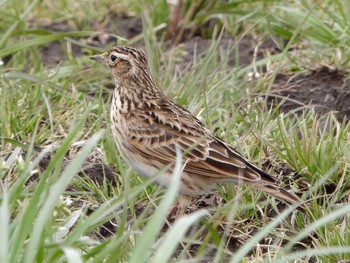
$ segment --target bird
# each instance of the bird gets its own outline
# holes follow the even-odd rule
[[[189,111],[168,98],[156,85],[150,69],[148,60],[144,52],[129,46],[115,46],[114,48],[101,54],[95,55],[90,58],[107,66],[115,83],[111,105],[110,116],[111,130],[118,150],[125,162],[139,174],[145,177],[150,177],[164,170],[156,179],[156,183],[166,187],[170,186],[178,148],[183,154],[184,165],[180,178],[180,187],[179,194],[186,199],[205,193],[218,183],[248,184],[261,191],[265,192],[288,205],[299,207],[304,206],[303,201],[295,195],[278,186],[276,178],[245,159],[237,150],[218,137],[202,124],[202,122]]]

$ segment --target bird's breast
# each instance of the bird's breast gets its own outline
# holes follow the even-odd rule
[[[110,117],[112,134],[117,145],[119,151],[123,153],[124,151],[122,143],[127,141],[127,139],[123,137],[127,136],[126,135],[127,125],[123,108],[124,107],[121,98],[120,94],[118,89],[116,88],[113,94],[113,98],[112,99]]]

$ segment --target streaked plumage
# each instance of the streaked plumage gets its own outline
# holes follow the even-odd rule
[[[111,50],[100,55],[93,56],[92,59],[103,62],[109,69],[116,84],[111,107],[111,123],[113,135],[118,148],[125,161],[141,175],[147,177],[151,176],[169,164],[173,164],[176,158],[176,145],[180,147],[184,155],[185,165],[181,178],[181,186],[180,193],[189,196],[201,194],[216,183],[247,183],[287,203],[301,205],[302,201],[296,196],[277,186],[275,178],[250,163],[229,145],[214,135],[195,117],[187,110],[168,99],[155,85],[144,53],[134,48],[117,46]],[[169,184],[173,166],[158,179],[158,183],[165,186]]]

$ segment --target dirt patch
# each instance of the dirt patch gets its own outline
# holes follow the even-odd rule
[[[256,39],[249,35],[248,35],[237,40],[232,39],[230,36],[226,35],[221,38],[217,51],[218,59],[220,54],[227,56],[228,59],[227,64],[233,67],[238,66],[243,67],[249,65],[253,62],[255,54],[257,60],[263,59],[267,50],[271,53],[275,53],[277,49],[275,45],[271,40],[261,41]],[[192,63],[195,53],[204,55],[209,49],[211,44],[212,44],[212,40],[208,39],[204,39],[198,36],[180,44],[186,52],[183,63],[187,66]],[[257,45],[259,47],[256,49]]]
[[[63,61],[67,59],[67,46],[64,46],[62,42],[58,41],[53,41],[48,44],[43,48],[41,53],[41,57],[44,67],[49,68],[53,68]],[[40,26],[45,29],[52,32],[58,32],[62,33],[67,32],[74,31],[73,27],[67,22],[43,22]],[[78,57],[82,56],[82,51],[80,47],[76,45],[71,45],[71,52],[74,57]],[[33,27],[37,26],[33,20]]]
[[[271,93],[271,101],[275,100],[275,95],[288,98],[281,106],[282,111],[287,112],[293,109],[303,108],[308,105],[312,105],[317,113],[324,114],[330,111],[336,111],[337,118],[341,120],[346,116],[348,120],[350,116],[350,80],[346,79],[346,72],[326,67],[321,67],[303,75],[290,75],[278,74],[273,85]],[[281,98],[278,99],[280,102]]]
[[[287,98],[280,108],[284,112],[297,109],[302,109],[308,106],[314,108],[316,112],[322,115],[335,110],[337,118],[341,121],[345,118],[350,119],[350,80],[347,79],[347,72],[323,66],[316,69],[311,70],[307,73],[298,75],[278,74],[275,79],[271,92],[269,102],[273,104],[277,98],[277,103]],[[262,42],[250,36],[246,36],[240,40],[236,45],[232,38],[224,36],[218,47],[217,54],[227,54],[228,60],[228,64],[233,67],[238,66],[242,67],[252,64],[255,55],[257,60],[263,59],[266,53],[274,54],[278,49],[271,40]],[[211,40],[199,37],[195,37],[181,44],[186,52],[186,55],[179,66],[185,70],[192,62],[195,54],[205,54],[208,50],[211,44]],[[237,50],[231,47],[237,45]]]
[[[111,16],[110,14],[108,26],[109,32],[116,32],[116,34],[123,37],[127,39],[130,39],[142,33],[143,28],[142,25],[142,19],[139,17],[133,16],[129,16],[125,14],[112,14]]]
[[[286,98],[288,99],[282,104],[281,109],[284,113],[295,109],[302,109],[308,106],[314,108],[317,113],[324,114],[335,110],[337,118],[341,121],[345,118],[350,119],[350,80],[347,79],[347,72],[323,66],[319,68],[311,70],[307,73],[302,75],[296,75],[278,74],[273,84],[269,101],[270,103],[274,103],[277,96],[277,103]],[[260,42],[250,36],[246,36],[237,43],[237,50],[233,49],[227,54],[228,58],[228,64],[231,66],[239,66],[243,67],[249,65],[253,62],[255,54],[257,60],[263,59],[267,52],[271,54],[276,53],[277,48],[272,41],[268,41]],[[196,37],[182,44],[187,54],[182,63],[184,70],[193,60],[194,54],[205,54],[211,44],[211,40]],[[235,45],[233,40],[225,36],[220,43],[218,50],[218,54],[225,52]]]
[[[47,46],[43,48],[42,53],[42,60],[44,67],[49,68],[55,68],[58,64],[67,59],[67,52],[66,50],[59,41],[54,41],[47,45]],[[72,53],[74,57],[78,57],[82,56],[82,51],[80,47],[75,45],[72,45]]]

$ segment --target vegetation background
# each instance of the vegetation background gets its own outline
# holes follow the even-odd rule
[[[350,55],[350,2],[334,0],[281,0],[216,0],[180,1],[148,0],[144,1],[2,0],[0,4],[0,172],[0,257],[2,262],[335,262],[350,260],[349,188],[350,184],[350,85],[348,79]],[[113,84],[107,70],[88,58],[92,55],[118,45],[132,45],[146,51],[157,84],[170,98],[187,108],[220,137],[233,145],[248,159],[278,177],[281,185],[307,200],[310,209],[301,213],[285,206],[267,195],[245,186],[221,185],[207,195],[194,199],[185,216],[176,220],[167,215],[176,198],[179,170],[175,171],[173,186],[167,191],[138,176],[121,159],[110,134],[109,107]]]

